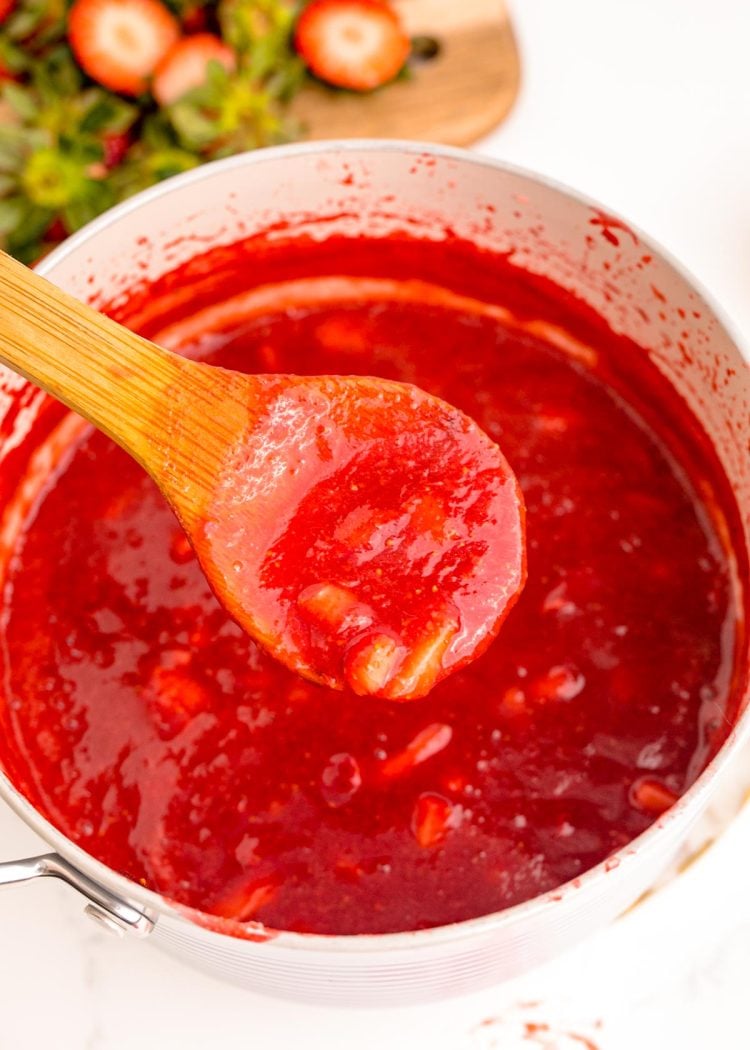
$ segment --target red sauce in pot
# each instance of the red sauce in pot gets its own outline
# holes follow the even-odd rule
[[[118,314],[146,334],[222,365],[252,372],[373,374],[417,384],[462,409],[501,445],[523,489],[527,510],[528,581],[499,636],[484,654],[413,705],[359,697],[303,681],[266,656],[219,607],[167,506],[142,471],[102,435],[85,429],[35,468],[47,481],[30,496],[6,579],[0,653],[4,685],[2,761],[18,788],[64,833],[113,868],[182,903],[236,921],[318,933],[369,933],[421,928],[473,917],[517,903],[577,876],[640,833],[686,789],[723,740],[732,718],[737,611],[721,506],[728,506],[717,469],[692,419],[640,351],[562,290],[458,241],[429,246],[403,238],[354,242],[333,238],[323,243],[259,240],[211,253],[130,298]],[[197,314],[263,283],[277,288],[217,312]],[[322,281],[326,275],[366,278],[375,283]],[[278,283],[305,277],[306,287]]]

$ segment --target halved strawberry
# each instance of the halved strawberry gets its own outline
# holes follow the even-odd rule
[[[180,29],[177,20],[160,0],[75,0],[68,15],[68,40],[77,60],[86,73],[106,88],[124,95],[139,95],[147,89],[149,79],[160,61],[180,37]]]
[[[153,94],[159,104],[165,106],[172,104],[191,90],[202,85],[206,81],[208,64],[212,61],[217,61],[229,71],[233,71],[236,66],[236,58],[234,52],[217,37],[208,33],[201,33],[181,39],[163,59],[156,70],[152,87]]]
[[[332,85],[358,91],[366,91],[379,87],[396,76],[408,59],[410,42],[396,13],[385,0],[314,0],[305,8],[298,21],[295,33],[295,48],[316,76]]]

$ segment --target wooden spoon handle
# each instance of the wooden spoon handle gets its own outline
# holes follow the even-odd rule
[[[165,415],[163,408],[167,391],[185,382],[185,372],[198,367],[165,351],[68,295],[4,253],[0,251],[0,362],[20,373],[93,423],[125,448],[145,467],[152,467],[153,445],[168,436],[160,433]]]

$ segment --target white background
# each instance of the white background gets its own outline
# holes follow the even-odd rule
[[[634,912],[555,963],[502,988],[438,1006],[375,1012],[336,1011],[267,1001],[198,975],[141,944],[109,940],[83,917],[77,895],[53,882],[6,891],[0,898],[0,1050],[131,1050],[253,1047],[262,1050],[412,1050],[582,1050],[581,1036],[592,1038],[600,1050],[750,1050],[750,1027],[746,1025],[750,955],[750,812],[746,809],[716,846],[679,878]],[[748,341],[750,337],[750,0],[514,0],[513,9],[525,61],[521,100],[507,123],[480,146],[484,152],[538,170],[578,188],[624,214],[673,251],[713,294]],[[40,843],[8,810],[0,808],[0,860],[38,852]],[[550,1033],[532,1038],[524,1035],[525,1022],[547,1023]]]

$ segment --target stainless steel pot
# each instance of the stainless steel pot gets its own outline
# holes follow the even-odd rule
[[[732,485],[750,547],[750,372],[726,324],[696,285],[660,248],[580,196],[539,178],[465,152],[398,142],[348,142],[293,146],[252,153],[209,165],[160,185],[102,216],[45,259],[39,271],[81,298],[110,300],[144,277],[155,278],[197,253],[284,221],[318,236],[309,220],[327,217],[326,232],[381,233],[405,227],[439,242],[447,228],[497,250],[513,250],[519,264],[549,276],[590,303],[616,328],[642,344],[693,409],[712,441]],[[50,875],[66,881],[86,899],[86,911],[112,931],[140,936],[204,970],[253,989],[293,999],[354,1005],[415,1002],[471,990],[508,978],[554,955],[619,914],[655,881],[701,813],[750,731],[745,693],[742,716],[716,759],[674,809],[618,854],[557,891],[497,914],[436,929],[387,935],[328,937],[281,932],[262,942],[238,939],[195,922],[166,901],[95,861],[47,822],[0,772],[0,796],[56,851],[43,857],[0,864],[0,884],[15,884]],[[0,370],[0,449],[18,440],[40,403],[26,383]]]

